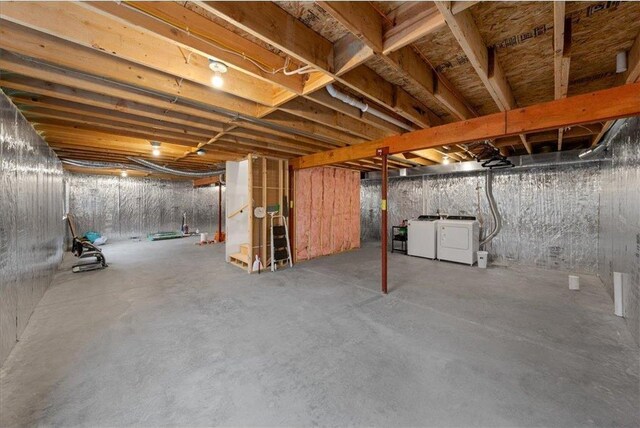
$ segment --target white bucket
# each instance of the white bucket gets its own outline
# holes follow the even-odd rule
[[[579,277],[575,275],[569,275],[569,289],[572,290],[576,291],[580,289],[579,282]]]
[[[478,267],[484,269],[488,268],[487,267],[488,257],[488,252],[486,251],[477,251]]]
[[[201,233],[200,236],[200,242],[203,243],[207,242],[208,238],[208,234],[206,233]]]

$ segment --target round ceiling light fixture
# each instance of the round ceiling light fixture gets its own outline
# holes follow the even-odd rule
[[[206,151],[203,149],[201,148],[196,151],[196,153],[197,155],[202,156],[206,154]]]
[[[222,75],[228,71],[228,67],[224,63],[214,60],[209,59],[209,68],[215,73],[212,77],[211,82],[214,87],[219,88],[223,86],[224,82]]]
[[[446,164],[445,165],[450,163],[450,160],[448,156],[444,156],[442,162],[442,164]]]
[[[152,152],[153,156],[160,156],[161,153],[160,150],[161,143],[156,141],[155,141],[150,142],[150,143],[153,149],[152,148]]]

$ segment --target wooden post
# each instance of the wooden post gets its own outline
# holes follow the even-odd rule
[[[381,195],[381,290],[383,294],[387,294],[387,241],[388,237],[387,210],[388,176],[388,147],[377,149],[376,154],[382,158],[382,172]]]

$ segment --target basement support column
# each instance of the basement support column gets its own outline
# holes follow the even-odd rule
[[[218,194],[219,192],[218,199],[218,235],[217,240],[218,242],[222,242],[221,238],[222,236],[222,183],[220,180],[218,183]]]
[[[294,201],[295,172],[293,166],[289,165],[288,168],[289,190],[288,195],[288,207],[283,207],[283,213],[285,208],[289,210],[288,220],[290,247],[291,254],[290,254],[292,262],[297,262],[294,256],[296,254],[295,239],[295,234]]]
[[[387,249],[388,231],[387,204],[388,182],[388,155],[389,151],[388,147],[377,149],[376,154],[381,157],[382,163],[382,173],[381,196],[381,290],[383,294],[387,294]]]

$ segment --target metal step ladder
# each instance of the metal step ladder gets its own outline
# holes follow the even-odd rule
[[[288,262],[290,267],[293,266],[292,261],[289,237],[287,222],[285,217],[281,215],[277,215],[277,212],[269,212],[271,219],[270,235],[271,239],[270,247],[271,251],[271,271],[275,273],[279,262]],[[282,224],[278,225],[274,224],[276,220]]]

